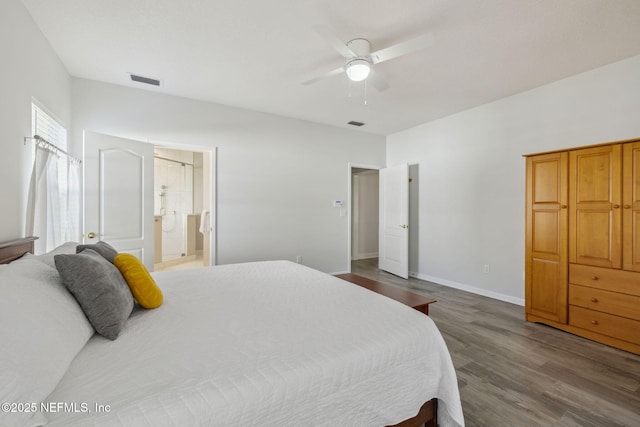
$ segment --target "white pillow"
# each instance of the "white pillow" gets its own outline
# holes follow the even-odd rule
[[[28,255],[31,257],[47,264],[55,269],[56,268],[54,259],[55,255],[62,254],[76,254],[76,247],[81,243],[75,242],[66,242],[61,245],[50,251],[40,255],[34,256]]]
[[[56,269],[30,255],[26,255],[20,259],[0,268],[0,403],[21,404],[32,402],[37,403],[37,413],[0,411],[0,426],[19,426],[40,421],[44,414],[39,413],[39,405],[54,389],[76,355],[95,332],[75,299],[65,288]]]

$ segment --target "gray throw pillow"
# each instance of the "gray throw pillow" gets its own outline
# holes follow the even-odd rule
[[[125,280],[117,268],[95,251],[91,249],[86,249],[78,254],[55,255],[54,259],[56,266],[64,284],[78,302],[86,316],[96,331],[101,335],[111,340],[115,340],[132,312],[134,305],[133,297]]]
[[[76,253],[80,253],[86,249],[92,249],[103,257],[107,260],[113,264],[116,256],[118,254],[117,250],[107,243],[103,241],[100,241],[95,244],[81,244],[76,247]]]

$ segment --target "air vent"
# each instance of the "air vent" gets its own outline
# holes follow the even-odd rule
[[[347,123],[350,125],[351,125],[359,127],[364,125],[366,123],[354,121],[351,121]]]
[[[137,75],[133,74],[130,74],[131,80],[134,81],[142,83],[156,86],[160,86],[160,80],[150,78]]]

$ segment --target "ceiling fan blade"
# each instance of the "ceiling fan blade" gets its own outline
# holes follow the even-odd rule
[[[329,27],[325,25],[315,25],[313,28],[326,42],[345,58],[350,58],[358,56],[343,42],[336,36],[333,30]]]
[[[335,69],[318,77],[302,82],[302,85],[309,85],[321,80],[338,75],[342,73],[346,70],[344,66],[339,68]]]
[[[370,56],[374,64],[393,59],[400,56],[419,50],[429,47],[434,44],[434,34],[428,33],[413,39],[373,52]]]
[[[372,85],[374,87],[380,92],[384,91],[390,87],[388,83],[381,77],[379,73],[375,72],[375,70],[371,69],[368,77],[367,78],[367,83]]]

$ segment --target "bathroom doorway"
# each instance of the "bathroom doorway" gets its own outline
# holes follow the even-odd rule
[[[202,215],[205,210],[204,189],[204,164],[203,153],[156,146],[154,150],[154,236],[155,240],[154,257],[154,270],[159,271],[201,267],[205,265],[203,260],[204,246],[204,239]]]

